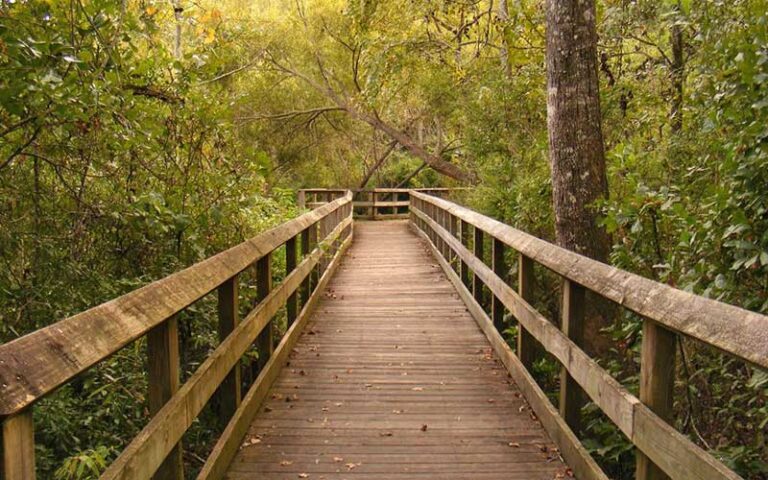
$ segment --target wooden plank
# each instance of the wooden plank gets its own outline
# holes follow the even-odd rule
[[[645,319],[643,326],[643,334],[641,356],[640,401],[669,425],[674,423],[674,390],[676,347],[677,337],[675,333],[657,324],[651,320]],[[637,454],[636,471],[636,480],[665,480],[670,478],[644,454],[640,450]]]
[[[463,246],[467,247],[469,244],[470,232],[471,228],[469,224],[463,220],[459,220],[460,224],[460,240]],[[463,284],[469,289],[471,285],[471,279],[470,275],[471,273],[466,263],[461,260],[460,265],[460,269],[461,273],[460,276]]]
[[[509,479],[565,477],[566,470],[549,439],[494,356],[490,346],[456,294],[442,293],[451,287],[444,274],[403,222],[356,223],[355,243],[324,292],[311,319],[269,392],[262,391],[261,409],[242,407],[242,411],[255,415],[246,436],[234,439],[235,448],[240,447],[226,474],[228,478],[299,478],[300,473],[310,474],[310,478],[358,478],[373,474],[380,478],[452,478],[458,471],[466,478],[482,478],[487,473]],[[386,293],[370,290],[366,298],[356,282],[351,280],[389,284]],[[432,273],[420,275],[417,290],[407,272],[414,266]],[[435,304],[445,311],[455,311],[450,318],[435,313]],[[463,442],[471,443],[472,452],[462,453]],[[364,308],[370,301],[375,307]]]
[[[275,330],[274,319],[271,319],[259,335],[256,341],[256,346],[258,353],[258,360],[255,365],[257,369],[252,372],[252,378],[256,378],[268,361],[274,350]],[[272,253],[270,252],[256,262],[256,283],[257,291],[255,301],[259,302],[263,301],[269,294],[272,290]]]
[[[534,300],[535,277],[534,272],[534,262],[529,258],[522,254],[518,254],[518,289],[520,298],[528,304],[532,304]],[[517,356],[526,369],[530,372],[536,359],[537,347],[537,343],[533,336],[529,333],[523,324],[518,321]]]
[[[484,233],[482,229],[478,228],[474,228],[473,252],[475,257],[482,262],[484,261]],[[484,301],[483,282],[476,273],[473,275],[472,290],[474,299],[481,305],[484,305]]]
[[[310,244],[310,229],[306,229],[301,232],[301,251],[302,259],[306,258],[312,248]],[[300,300],[302,306],[306,304],[311,293],[311,288],[310,284],[311,276],[307,276],[303,281],[300,288]]]
[[[562,316],[561,329],[577,347],[582,348],[584,335],[585,291],[582,287],[564,278],[562,292],[562,307],[561,312]],[[581,428],[581,409],[585,402],[584,394],[580,386],[573,378],[566,367],[562,367],[560,375],[560,414],[572,430],[578,434]]]
[[[13,415],[2,420],[3,460],[3,467],[2,471],[4,480],[34,480],[36,475],[35,468],[34,427],[32,410],[30,409]]]
[[[296,268],[297,260],[297,237],[293,237],[287,241],[285,245],[286,265],[286,276],[292,272]],[[286,312],[287,326],[289,327],[294,322],[298,312],[298,292],[293,292],[289,297],[286,303]]]
[[[493,238],[492,241],[492,268],[495,274],[504,281],[506,281],[507,269],[505,263],[505,245],[497,239]],[[494,295],[492,298],[492,307],[491,318],[496,329],[500,332],[504,332],[504,313],[505,311],[503,303]]]
[[[79,374],[145,334],[152,328],[181,311],[215,289],[225,281],[245,269],[264,254],[273,250],[327,214],[351,202],[351,193],[342,198],[279,226],[195,265],[132,292],[0,346],[0,416],[8,416],[23,409]]]
[[[515,355],[473,295],[457,276],[451,274],[445,264],[439,258],[435,247],[423,232],[419,232],[428,243],[443,270],[460,295],[475,320],[478,324],[495,351],[538,417],[542,425],[558,446],[564,459],[573,470],[575,476],[581,480],[609,480],[589,454],[549,400],[546,394],[538,385],[526,368]]]
[[[231,421],[222,433],[197,477],[197,480],[216,480],[224,478],[225,473],[242,442],[249,425],[264,400],[268,390],[275,379],[287,357],[299,337],[322,295],[325,287],[337,269],[342,257],[353,240],[353,236],[349,235],[344,241],[307,303],[303,307],[296,322],[290,327],[276,349],[274,354],[254,382],[242,404]],[[347,217],[345,221],[336,228],[340,231],[351,226],[351,218]]]
[[[239,290],[238,275],[220,285],[218,289],[218,331],[219,341],[223,342],[235,329],[239,321]],[[217,392],[219,415],[219,419],[222,425],[226,424],[239,406],[241,399],[241,373],[240,362],[237,362],[223,381]]]
[[[289,294],[297,288],[318,262],[322,255],[322,249],[318,247],[300,263],[294,271],[239,323],[233,332],[223,341],[161,410],[131,442],[117,459],[101,476],[100,480],[145,480],[152,475],[202,410],[221,382],[250,347],[255,339],[286,300]],[[351,219],[348,218],[331,233],[332,238],[351,226]]]
[[[694,338],[763,368],[768,368],[768,317],[763,315],[689,293],[604,264],[551,244],[485,216],[445,200],[415,192],[414,196],[448,211],[502,241],[512,248],[562,276],[622,306],[656,322],[670,329]]]
[[[560,331],[521,298],[516,292],[494,275],[492,271],[455,240],[452,245],[466,261],[475,274],[479,275],[492,292],[499,297],[510,311],[543,346],[550,353],[562,364],[590,398],[625,435],[655,463],[674,479],[736,479],[740,477],[676,431],[646,407]],[[414,214],[422,219],[443,238],[450,242],[449,235],[418,209]],[[698,464],[696,471],[707,471],[706,476],[692,476],[685,466]],[[668,453],[673,437],[676,443],[672,457]],[[655,443],[655,435],[664,440]]]
[[[641,402],[636,405],[634,435],[632,439],[633,443],[642,451],[657,465],[672,478],[678,480],[726,479],[731,480],[743,480],[741,476],[730,470],[724,465],[661,419]]]
[[[179,389],[180,381],[180,363],[178,337],[178,316],[173,316],[163,323],[153,328],[147,335],[148,375],[148,400],[150,416],[155,416]],[[172,448],[152,477],[155,480],[184,480],[182,452],[182,446],[179,440]]]

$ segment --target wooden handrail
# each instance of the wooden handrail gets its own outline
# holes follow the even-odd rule
[[[227,375],[282,306],[297,289],[324,255],[324,250],[342,234],[351,224],[351,218],[347,217],[336,226],[321,245],[307,257],[259,304],[209,356],[182,387],[128,446],[116,461],[112,463],[100,478],[104,480],[129,479],[147,479],[156,471],[160,464],[189,427]]]
[[[376,188],[347,190],[327,188],[319,188],[301,189],[297,191],[297,205],[301,208],[317,208],[349,191],[353,192],[353,205],[356,212],[355,216],[359,218],[372,219],[407,219],[410,202],[409,196],[411,192],[419,192],[434,195],[444,195],[453,192],[467,190],[466,188],[436,187],[432,188],[419,188],[415,189],[401,188]]]
[[[110,301],[0,346],[0,417],[11,415],[23,409],[143,335],[156,326],[203,297],[271,251],[341,206],[351,201],[351,193],[343,197],[183,270]]]
[[[446,200],[414,192],[411,196],[440,208],[483,231],[539,264],[617,304],[677,332],[701,341],[762,368],[768,370],[768,317],[757,313],[680,290],[599,262],[549,243],[498,221]]]
[[[483,233],[514,248],[520,248],[521,258],[546,259],[548,265],[560,266],[557,255],[578,256],[523,233],[458,205],[422,194],[412,194],[411,222],[429,242],[433,251],[502,359],[518,382],[535,384],[522,386],[524,390],[535,394],[538,389],[521,359],[509,360],[513,355],[482,307],[479,282],[486,286],[494,297],[493,310],[496,315],[495,301],[500,301],[520,324],[519,334],[528,333],[562,364],[564,375],[561,384],[560,412],[565,421],[552,418],[551,405],[545,396],[532,396],[528,400],[554,438],[563,438],[566,444],[560,446],[567,461],[579,469],[576,475],[586,478],[599,478],[600,474],[583,459],[571,433],[563,435],[563,430],[578,424],[580,402],[573,393],[563,396],[573,388],[581,388],[606,415],[632,442],[642,454],[638,456],[638,479],[665,479],[665,474],[674,479],[737,479],[742,478],[667,424],[668,412],[661,408],[656,398],[671,394],[673,383],[670,376],[661,374],[663,382],[651,381],[648,365],[670,360],[669,356],[650,358],[665,353],[654,350],[669,343],[663,336],[649,335],[642,340],[653,347],[643,346],[641,400],[633,396],[604,370],[575,343],[566,320],[563,332],[544,317],[498,275],[499,271],[484,264],[481,252],[471,252],[465,245],[466,229],[458,233],[454,227],[457,218],[475,228],[475,249],[482,245]],[[584,308],[584,298],[573,289],[601,285],[600,278],[591,277],[587,285],[573,283],[574,268],[555,271],[565,278],[564,315],[580,315]],[[466,288],[465,267],[473,273],[474,294]],[[734,307],[726,306],[762,319],[763,334],[768,328],[768,318]],[[749,360],[758,365],[764,364],[766,357],[752,356]],[[663,324],[663,317],[645,321],[649,325]],[[739,352],[728,351],[746,360]],[[454,254],[461,261],[451,262]],[[593,260],[585,263],[594,269]],[[578,264],[571,258],[570,266]]]
[[[148,336],[150,407],[151,421],[102,477],[148,479],[156,472],[166,478],[182,478],[181,443],[182,436],[217,389],[223,401],[219,414],[226,423],[240,404],[239,362],[259,334],[270,330],[276,313],[284,304],[294,317],[299,306],[298,290],[304,290],[302,316],[318,298],[318,283],[312,276],[326,271],[326,257],[338,258],[340,250],[351,242],[352,196],[348,191],[344,196],[186,269],[106,303],[0,346],[0,415],[3,431],[3,479],[8,480],[33,480],[35,473],[32,404],[71,379],[142,336]],[[184,385],[179,386],[179,363],[177,317],[180,312],[218,288],[220,334],[223,341]],[[237,318],[237,279],[239,274],[255,262],[261,267],[260,277],[270,279],[269,285],[257,284],[264,297],[240,324]],[[287,267],[285,280],[275,289],[271,289],[271,257],[273,250],[286,245]],[[259,349],[261,374],[272,352],[272,334]],[[296,247],[299,236],[302,243],[303,260],[296,265]],[[317,243],[318,228],[322,236]]]

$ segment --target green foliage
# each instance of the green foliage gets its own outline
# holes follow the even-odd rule
[[[480,182],[463,200],[471,206],[545,239],[553,239],[550,174],[547,160],[546,85],[543,1],[510,1],[508,16],[498,11],[498,3],[420,0],[324,1],[320,2],[212,0],[186,4],[178,26],[170,3],[153,0],[89,1],[32,0],[0,3],[0,341],[7,341],[174,272],[295,215],[293,189],[304,186],[356,186],[392,141],[387,133],[343,109],[346,105],[386,123],[438,157],[477,172]],[[613,236],[612,264],[679,288],[768,313],[768,5],[765,0],[701,1],[598,1],[601,94],[611,198],[602,205],[603,224]],[[42,401],[35,409],[41,478],[95,478],[147,421],[144,344],[139,341]],[[765,373],[686,340],[679,345],[676,427],[749,479],[766,479],[768,386]],[[632,478],[633,467],[630,443],[592,406],[585,408],[585,444],[614,478]],[[216,344],[214,301],[208,297],[181,316],[183,376],[188,376]],[[617,348],[602,364],[631,391],[637,392],[642,319],[626,313],[609,332]],[[368,186],[446,186],[451,184],[399,146],[374,174]],[[681,130],[672,121],[673,86],[671,40],[672,27],[683,29],[685,70]],[[559,318],[556,276],[537,269],[537,308],[552,319]],[[218,426],[207,410],[184,439],[188,450],[203,457]],[[552,360],[542,360],[533,372],[554,401],[559,370]],[[256,294],[250,272],[242,274],[241,305],[247,310]],[[278,252],[275,270],[280,272],[285,259]]]

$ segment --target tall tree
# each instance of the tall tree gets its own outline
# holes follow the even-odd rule
[[[611,240],[605,230],[598,225],[598,214],[595,203],[608,197],[608,189],[599,97],[595,0],[547,0],[546,16],[547,26],[547,40],[546,53],[548,94],[547,101],[549,148],[557,242],[560,246],[600,261],[607,261]],[[608,347],[608,342],[599,332],[610,320],[610,314],[599,308],[587,314],[584,339],[586,350],[596,353],[604,352]]]

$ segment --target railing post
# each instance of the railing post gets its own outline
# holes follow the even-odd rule
[[[299,190],[297,193],[297,205],[299,209],[305,209],[306,207],[306,192],[303,190]]]
[[[309,228],[308,241],[309,248],[309,252],[311,252],[317,247],[318,241],[318,222],[314,222]],[[318,282],[319,278],[319,271],[320,267],[319,262],[312,270],[310,274],[310,293],[316,286]]]
[[[35,472],[34,427],[32,409],[31,406],[24,411],[6,418],[2,422],[3,460],[2,479],[7,480],[35,480]]]
[[[454,214],[449,214],[450,226],[450,232],[453,237],[458,239],[458,219]],[[451,252],[450,259],[450,263],[453,269],[458,273],[461,270],[456,260],[459,258],[458,253],[452,251],[448,245],[449,252]]]
[[[469,245],[469,225],[466,221],[462,220],[460,222],[460,241],[463,246],[466,247]],[[468,288],[471,286],[470,281],[470,271],[467,264],[462,260],[460,263],[460,276],[463,284]]]
[[[507,271],[506,271],[504,255],[505,251],[505,244],[496,238],[492,238],[492,269],[496,275],[506,282]],[[492,317],[495,328],[500,332],[503,332],[504,322],[504,306],[500,299],[495,295],[492,295]]]
[[[373,220],[375,220],[377,215],[377,208],[376,204],[377,198],[377,194],[375,190],[374,189],[371,193],[371,206],[372,204],[371,211],[371,216]]]
[[[306,258],[311,250],[310,241],[310,229],[308,228],[301,232],[301,251],[302,259]],[[309,298],[311,290],[311,273],[305,277],[301,284],[301,303],[302,307],[306,304]]]
[[[646,318],[643,325],[643,334],[641,352],[640,395],[640,401],[646,405],[664,421],[671,424],[673,420],[674,380],[675,376],[676,346],[676,334]],[[639,480],[665,480],[670,478],[645,455],[637,449],[636,473],[635,478]]]
[[[534,272],[534,263],[532,259],[520,253],[518,259],[518,292],[522,299],[531,305],[534,300],[534,285],[535,281]],[[536,358],[536,341],[532,335],[526,330],[522,324],[518,322],[517,356],[528,371],[531,371],[534,362]]]
[[[563,283],[562,316],[562,331],[579,347],[583,347],[583,333],[585,305],[585,290],[582,286],[564,278]],[[560,413],[573,432],[578,435],[580,428],[580,412],[585,400],[585,395],[578,383],[571,377],[564,365],[561,369],[560,390]]]
[[[473,228],[474,232],[473,251],[475,256],[482,262],[484,257],[484,231],[476,226]],[[472,289],[474,299],[482,306],[483,304],[483,283],[477,274],[473,274]]]
[[[269,295],[272,289],[272,252],[270,252],[256,262],[256,278],[257,288],[256,303],[260,302]],[[259,335],[257,339],[258,359],[257,367],[259,372],[262,370],[273,353],[274,325],[274,318],[270,320]],[[258,372],[254,372],[253,378],[256,378]]]
[[[239,322],[239,308],[238,275],[235,276],[224,282],[218,289],[218,332],[219,340],[223,341],[236,327]],[[241,374],[240,363],[238,361],[224,380],[218,390],[219,418],[221,424],[226,425],[241,403]]]
[[[174,315],[148,332],[147,337],[149,396],[148,394],[150,416],[154,416],[179,389],[180,381],[180,362],[178,336],[178,316]],[[184,480],[181,442],[179,442],[169,454],[153,477],[154,480]]]
[[[297,267],[297,237],[295,236],[287,241],[285,245],[286,263],[286,277]],[[298,298],[297,291],[293,291],[289,296],[286,303],[286,308],[287,328],[291,327],[297,316],[298,308]]]

